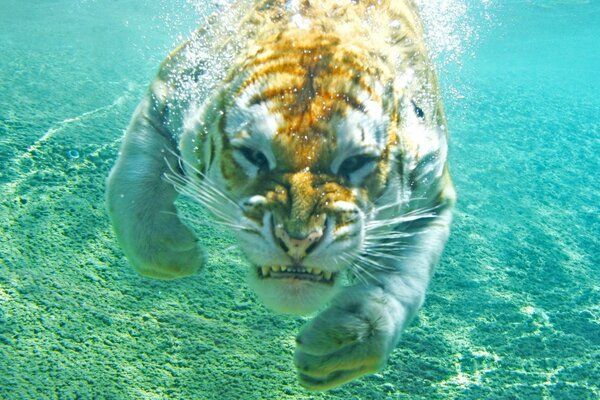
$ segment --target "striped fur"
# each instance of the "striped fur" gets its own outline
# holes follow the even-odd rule
[[[330,304],[300,335],[296,360],[302,385],[315,389],[329,388],[379,368],[422,303],[429,279],[447,238],[455,196],[447,166],[446,124],[436,76],[426,51],[416,8],[410,0],[264,0],[253,3],[243,0],[199,31],[165,60],[147,98],[138,109],[127,134],[120,158],[109,178],[107,198],[116,234],[131,262],[144,274],[167,279],[192,273],[202,262],[192,235],[176,216],[157,218],[162,210],[172,210],[176,191],[193,197],[214,214],[216,220],[233,229],[251,264],[249,281],[265,304],[277,311],[306,314]],[[322,334],[342,328],[356,339],[342,353],[335,338]],[[315,362],[316,353],[330,354]],[[330,368],[335,359],[341,369]],[[163,194],[154,200],[152,190]],[[233,30],[226,24],[237,23]]]

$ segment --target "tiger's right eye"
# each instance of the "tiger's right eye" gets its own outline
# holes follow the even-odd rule
[[[252,148],[246,147],[236,149],[244,156],[244,158],[259,169],[268,169],[269,165],[268,160],[264,154],[264,153],[258,150]]]

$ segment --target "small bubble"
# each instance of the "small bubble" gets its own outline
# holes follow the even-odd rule
[[[71,159],[78,159],[80,156],[80,154],[78,150],[76,149],[69,149],[67,152],[67,157]]]

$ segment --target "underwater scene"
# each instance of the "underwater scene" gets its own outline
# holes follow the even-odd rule
[[[249,265],[229,228],[215,222],[192,200],[180,196],[176,205],[206,251],[207,263],[200,273],[166,282],[141,276],[126,259],[111,226],[105,202],[106,179],[117,158],[125,129],[164,58],[199,26],[209,23],[208,16],[225,8],[229,1],[173,0],[0,0],[0,315],[0,399],[567,399],[600,399],[600,0],[418,0],[427,43],[439,76],[449,130],[449,166],[457,194],[451,233],[428,289],[424,305],[381,370],[325,392],[308,391],[299,384],[294,359],[297,333],[311,318],[276,314],[262,305],[246,281]]]

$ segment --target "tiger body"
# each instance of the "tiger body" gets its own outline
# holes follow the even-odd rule
[[[417,11],[411,0],[344,0],[300,1],[260,0],[255,3],[241,2],[230,11],[239,20],[235,30],[227,32],[218,19],[213,33],[201,29],[166,59],[130,124],[119,159],[108,180],[107,200],[116,235],[130,261],[142,274],[164,279],[188,275],[200,268],[204,258],[191,231],[179,220],[173,202],[180,192],[195,198],[227,226],[232,227],[250,263],[249,282],[266,306],[285,313],[307,314],[322,310],[299,334],[295,360],[303,386],[321,391],[381,368],[397,342],[400,334],[421,306],[431,276],[447,238],[455,196],[447,166],[446,124],[436,77],[426,51]],[[208,67],[222,79],[208,83],[202,76]],[[217,55],[208,60],[197,55],[204,50]]]

